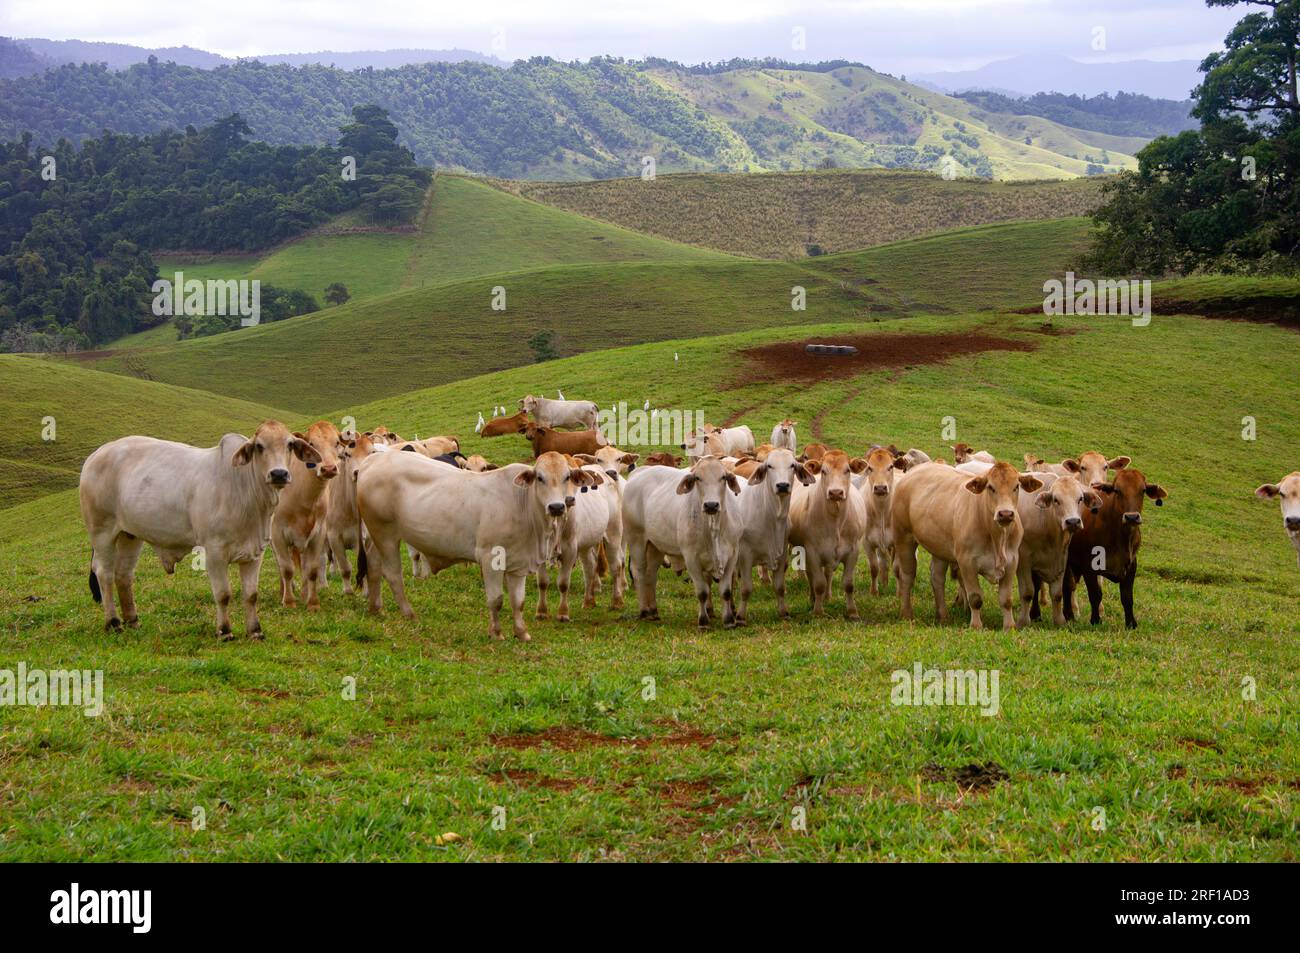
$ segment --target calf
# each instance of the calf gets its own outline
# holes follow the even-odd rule
[[[373,456],[362,463],[357,476],[358,511],[371,540],[359,560],[358,571],[366,575],[370,611],[377,613],[382,609],[380,574],[386,579],[404,617],[415,618],[404,591],[400,543],[420,553],[434,573],[458,563],[478,563],[483,578],[490,619],[489,635],[501,639],[500,613],[504,591],[509,593],[515,637],[529,641],[522,610],[527,575],[536,572],[555,552],[567,510],[566,499],[580,487],[594,484],[594,476],[572,466],[561,454],[546,451],[531,467],[517,463],[486,473],[473,473],[429,460],[417,454],[391,453]]]
[[[388,443],[377,443],[364,433],[353,436],[344,442],[339,475],[329,483],[327,491],[326,536],[330,556],[341,577],[343,594],[353,595],[352,572],[347,555],[349,549],[360,551],[362,541],[360,523],[357,513],[355,479],[359,463],[373,453],[389,452]]]
[[[783,420],[774,427],[771,436],[771,446],[778,448],[784,448],[793,451],[797,450],[795,423],[788,418]]]
[[[1256,489],[1255,495],[1262,499],[1278,498],[1281,505],[1284,522],[1284,527],[1297,554],[1297,560],[1300,564],[1300,471],[1294,471],[1277,484],[1264,484]]]
[[[579,466],[591,476],[594,484],[580,487],[578,492],[566,498],[568,508],[553,559],[558,562],[558,585],[561,595],[556,619],[564,623],[570,620],[568,596],[573,568],[578,561],[582,561],[585,586],[584,608],[594,608],[600,577],[599,565],[602,548],[614,556],[612,609],[622,609],[624,586],[621,552],[622,547],[621,488],[617,475],[608,478],[599,464],[583,465],[578,458],[569,458],[570,466]],[[549,584],[549,563],[538,568],[537,579],[539,592],[536,617],[541,620],[548,617],[547,593]]]
[[[584,464],[600,466],[611,479],[621,476],[626,476],[634,470],[640,455],[636,453],[625,452],[613,446],[603,446],[593,454],[577,454],[578,459]]]
[[[870,575],[870,592],[874,595],[886,592],[894,559],[894,549],[890,513],[894,485],[898,474],[909,469],[910,465],[906,457],[893,455],[887,448],[874,448],[867,456],[860,489],[863,494],[866,508],[866,526],[864,539]]]
[[[1019,626],[1028,626],[1032,614],[1037,619],[1039,585],[1046,583],[1050,591],[1054,623],[1059,626],[1066,622],[1063,606],[1066,567],[1070,541],[1083,525],[1082,509],[1102,505],[1099,493],[1083,485],[1073,475],[1035,474],[1045,485],[1038,493],[1021,493],[1018,502],[1019,515],[1024,529],[1019,551],[1017,570],[1020,600]]]
[[[789,544],[802,547],[806,561],[806,573],[809,581],[813,616],[824,615],[824,603],[831,591],[835,570],[842,565],[847,619],[859,618],[855,600],[854,574],[866,525],[866,507],[862,494],[851,482],[851,474],[864,472],[866,460],[850,457],[842,450],[828,450],[818,459],[804,462],[804,468],[817,479],[813,485],[797,485],[790,506]],[[786,569],[783,564],[773,576],[778,599],[783,590]]]
[[[1084,512],[1082,528],[1071,539],[1065,585],[1065,618],[1072,621],[1075,614],[1072,598],[1077,579],[1082,576],[1086,584],[1091,605],[1091,624],[1098,624],[1101,620],[1100,608],[1102,597],[1100,578],[1105,577],[1119,583],[1127,628],[1137,628],[1137,622],[1133,612],[1133,591],[1137,568],[1137,554],[1141,541],[1142,508],[1145,498],[1152,498],[1159,507],[1169,495],[1159,484],[1148,483],[1140,470],[1126,467],[1117,470],[1113,482],[1091,484],[1101,497],[1101,507]]]
[[[565,427],[583,430],[589,430],[597,428],[599,408],[593,401],[557,400],[534,396],[530,394],[521,399],[518,403],[519,410],[532,414],[538,426],[549,428]]]
[[[92,544],[90,588],[95,601],[102,601],[106,630],[138,625],[133,588],[135,566],[144,543],[152,544],[168,574],[198,545],[202,551],[217,610],[217,635],[222,640],[231,638],[228,610],[231,594],[228,566],[233,563],[239,567],[248,637],[263,638],[257,611],[257,588],[262,558],[269,541],[271,520],[281,492],[291,481],[290,459],[319,463],[317,450],[276,421],[265,421],[250,439],[227,433],[216,447],[202,448],[140,436],[124,437],[101,446],[84,461],[79,484],[80,509]],[[123,614],[119,620],[114,601],[114,589]]]
[[[598,429],[592,429],[581,431],[559,431],[529,421],[521,431],[532,445],[535,459],[545,453],[554,452],[570,455],[585,454],[594,454],[608,443]]]
[[[645,467],[628,479],[623,498],[623,528],[628,544],[630,564],[637,589],[640,619],[659,619],[656,595],[657,576],[665,556],[683,565],[692,578],[698,602],[698,624],[703,627],[710,623],[712,581],[718,581],[724,605],[723,623],[730,628],[736,621],[733,588],[739,544],[743,529],[738,505],[727,496],[741,494],[740,480],[713,457],[703,457],[686,474],[661,467]]]
[[[1014,628],[1013,601],[1023,529],[1017,503],[1021,491],[1034,492],[1041,488],[1041,481],[1031,475],[1018,473],[1011,465],[1001,461],[978,477],[939,463],[930,463],[911,469],[897,482],[891,512],[891,524],[898,568],[902,618],[913,619],[911,595],[917,571],[916,549],[919,543],[931,554],[931,580],[937,616],[941,623],[948,620],[944,586],[949,566],[956,564],[964,600],[971,612],[971,627],[982,629],[980,575],[997,585],[1004,629]]]
[[[779,448],[772,451],[762,463],[754,462],[752,471],[746,474],[739,501],[740,519],[743,527],[736,564],[736,572],[740,585],[740,600],[737,615],[738,625],[746,622],[748,602],[753,589],[752,571],[755,564],[776,575],[785,564],[789,523],[790,503],[794,484],[812,485],[816,479],[804,466],[796,461],[791,449]],[[782,618],[788,615],[783,583],[777,591],[778,613]]]
[[[294,437],[310,444],[318,457],[317,461],[290,459],[291,483],[281,494],[271,521],[271,543],[279,571],[282,604],[287,607],[295,607],[294,580],[298,568],[303,572],[302,597],[308,609],[320,609],[319,593],[327,544],[328,487],[338,474],[343,444],[335,424],[322,420],[311,425],[305,434],[295,432]]]
[[[497,465],[489,462],[482,455],[474,454],[464,459],[462,466],[472,472],[483,472],[498,469]]]
[[[522,428],[528,421],[528,413],[522,410],[513,415],[495,417],[484,424],[479,433],[479,437],[494,437],[521,432]]]
[[[996,462],[996,458],[990,453],[986,451],[975,451],[968,445],[963,442],[952,446],[956,463],[960,465],[969,461],[978,461],[991,464]]]

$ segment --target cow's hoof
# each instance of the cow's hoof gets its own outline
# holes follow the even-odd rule
[[[859,621],[861,617],[859,613],[855,611],[851,613],[846,613],[846,618],[850,621]]]
[[[126,619],[124,623],[126,627],[133,629],[139,628],[140,624],[138,618],[130,618]]]
[[[615,599],[611,601],[610,609],[615,611],[622,610],[625,606],[623,599]]]
[[[584,599],[583,606],[584,609],[595,609],[597,604],[596,601],[593,597],[592,599]]]
[[[697,623],[700,628],[708,628],[710,624],[710,618],[706,615],[702,615],[698,617]]]
[[[321,610],[321,604],[318,602],[309,602],[306,607],[308,611],[313,612],[317,612]]]
[[[114,617],[105,622],[105,631],[119,631],[122,627],[121,619]]]
[[[218,632],[217,637],[219,642],[225,642],[232,641],[234,638],[233,632],[227,627]]]
[[[248,632],[248,639],[255,641],[265,641],[265,632],[259,627]]]
[[[535,614],[535,620],[545,620],[549,619],[549,612],[547,611],[538,610]]]
[[[564,613],[556,616],[557,621],[562,623],[566,623],[570,621],[570,614]]]
[[[531,641],[531,635],[526,631],[516,634],[517,639],[524,642],[528,642]]]

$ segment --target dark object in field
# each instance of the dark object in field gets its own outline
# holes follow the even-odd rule
[[[774,342],[747,348],[738,353],[745,362],[737,368],[738,376],[735,386],[747,386],[760,382],[814,381],[850,378],[881,368],[908,368],[941,362],[988,351],[1033,352],[1038,346],[1029,339],[1011,339],[979,331],[941,333],[881,332],[858,334],[841,339],[846,343],[837,346],[855,346],[857,353],[840,355],[833,359],[808,351],[807,346],[821,343],[813,340]]]
[[[859,351],[856,347],[849,345],[807,344],[805,347],[805,351],[811,354],[823,355],[846,356],[856,355]]]

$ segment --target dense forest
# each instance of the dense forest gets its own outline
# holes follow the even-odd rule
[[[158,274],[149,252],[168,249],[257,250],[293,237],[341,212],[352,210],[381,225],[408,221],[418,211],[430,176],[397,141],[398,131],[381,108],[359,105],[339,132],[337,147],[273,145],[249,140],[250,126],[236,113],[203,128],[141,136],[110,133],[83,142],[79,149],[64,139],[51,148],[37,148],[30,133],[0,146],[0,334],[7,350],[84,348],[162,321],[153,313],[151,287]],[[309,302],[272,296],[263,316],[269,320],[312,309]],[[212,325],[195,325],[192,333],[210,333]],[[355,160],[355,175],[344,158]]]
[[[1225,51],[1209,55],[1200,66],[1205,78],[1195,91],[1194,116],[1202,123],[1199,129],[1158,138],[1138,153],[1139,170],[1122,173],[1102,189],[1107,202],[1093,215],[1099,228],[1088,266],[1113,274],[1212,271],[1289,272],[1300,270],[1300,93],[1297,64],[1300,60],[1300,0],[1207,0],[1208,6],[1253,6],[1225,40]]]
[[[972,91],[955,95],[989,112],[1040,116],[1071,127],[1121,136],[1139,136],[1151,138],[1160,135],[1171,135],[1197,127],[1198,123],[1190,114],[1194,103],[1154,98],[1139,94],[1120,92],[1113,96],[1107,93],[1091,97],[1042,91],[1032,96],[1017,98],[994,92]]]

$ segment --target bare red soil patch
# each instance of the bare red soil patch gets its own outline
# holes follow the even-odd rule
[[[963,356],[992,351],[1032,352],[1037,348],[1032,342],[1007,338],[981,332],[944,333],[930,334],[893,332],[779,342],[745,349],[739,353],[747,362],[744,382],[802,380],[806,381],[849,378],[880,368],[905,368],[940,363]],[[854,355],[821,355],[808,353],[804,347],[811,343],[848,345],[858,348]]]

